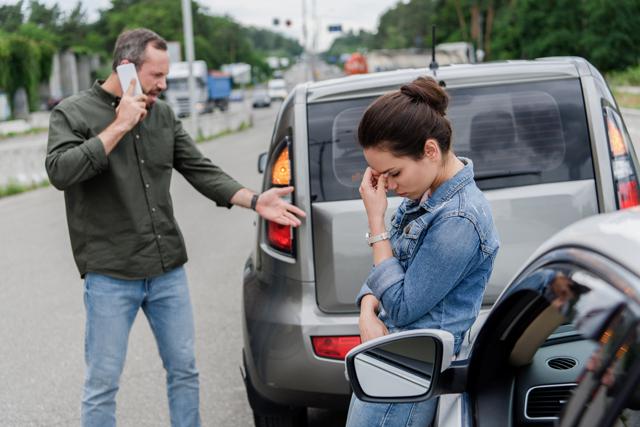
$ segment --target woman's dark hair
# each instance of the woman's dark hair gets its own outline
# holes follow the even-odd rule
[[[450,150],[452,130],[451,123],[445,116],[449,100],[447,93],[434,79],[427,77],[420,77],[410,83],[402,86],[399,90],[388,93],[375,100],[366,110],[360,122],[358,130],[358,137],[360,145],[364,148],[377,147],[391,151],[395,156],[409,156],[415,159],[421,159],[424,155],[424,145],[426,140],[431,138],[436,140],[442,152],[446,153]]]

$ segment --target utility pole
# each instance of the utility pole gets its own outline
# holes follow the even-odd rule
[[[316,82],[317,76],[317,46],[318,32],[319,28],[316,10],[316,0],[311,0],[312,4],[312,18],[313,26],[312,51],[312,80]]]
[[[183,29],[184,33],[185,48],[189,71],[188,78],[188,83],[191,121],[192,127],[191,131],[193,140],[197,140],[199,136],[198,115],[196,107],[195,91],[196,91],[195,81],[193,73],[194,51],[193,31],[192,20],[191,0],[182,0]]]
[[[310,81],[310,53],[308,47],[308,42],[307,19],[306,0],[302,0],[302,22],[303,40],[304,64],[304,71],[305,75],[304,77],[305,81]]]

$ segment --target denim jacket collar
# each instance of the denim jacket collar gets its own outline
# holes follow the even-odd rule
[[[433,194],[427,198],[421,204],[419,200],[405,200],[405,212],[410,213],[418,210],[421,208],[427,211],[431,211],[450,199],[467,184],[472,181],[474,176],[473,167],[473,163],[470,158],[458,157],[463,162],[464,167],[450,179],[439,186]]]

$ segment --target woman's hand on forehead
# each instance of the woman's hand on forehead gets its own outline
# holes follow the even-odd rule
[[[377,188],[377,186],[378,180],[381,174],[371,169],[371,185],[373,188]]]

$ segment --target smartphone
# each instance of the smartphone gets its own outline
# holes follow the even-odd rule
[[[134,92],[134,96],[143,94],[141,87],[136,71],[134,63],[128,63],[117,66],[116,71],[119,79],[123,94],[126,92],[129,86],[132,79],[135,79],[136,82]]]

